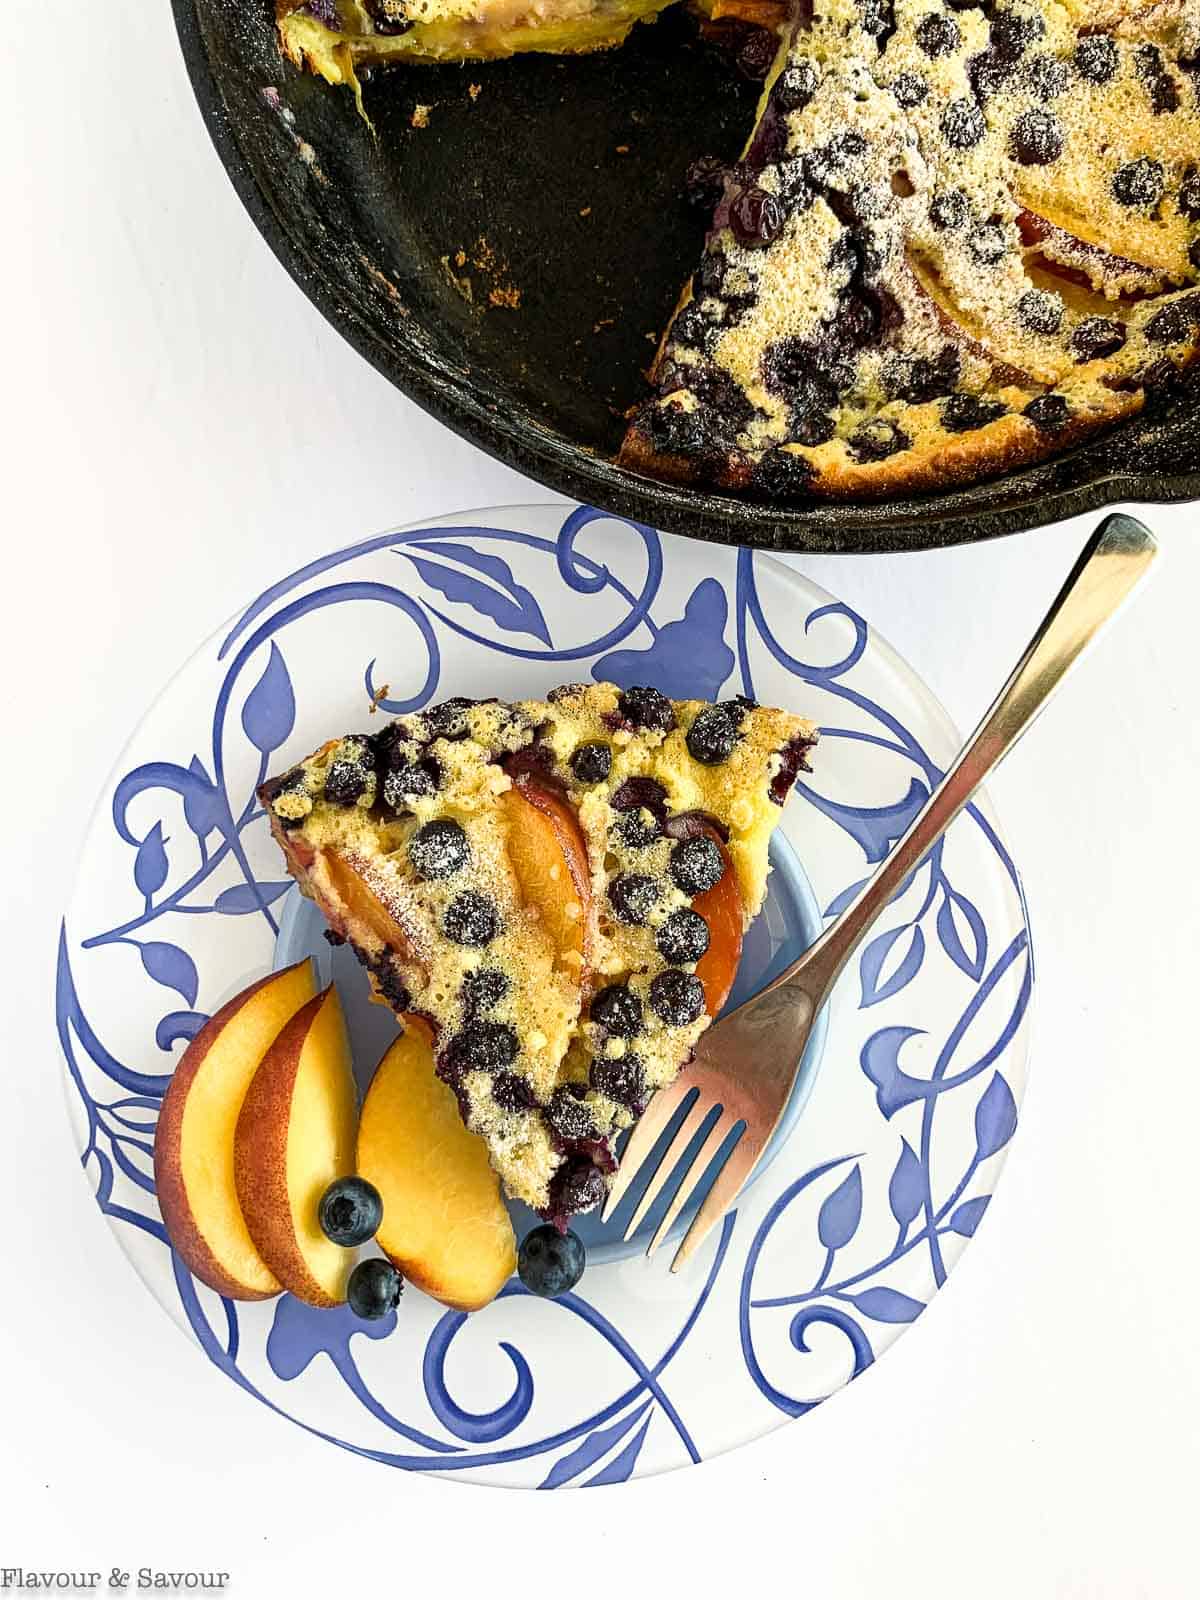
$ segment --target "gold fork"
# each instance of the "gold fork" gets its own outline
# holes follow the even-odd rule
[[[655,1145],[687,1097],[698,1092],[636,1206],[623,1236],[631,1239],[686,1152],[714,1112],[718,1114],[693,1161],[682,1174],[667,1209],[647,1248],[647,1256],[656,1250],[726,1144],[724,1160],[671,1264],[678,1272],[733,1203],[777,1125],[791,1092],[814,1021],[852,954],[903,883],[1046,704],[1067,672],[1148,571],[1158,549],[1150,532],[1134,518],[1120,513],[1108,516],[1089,541],[1064,586],[990,710],[904,834],[857,897],[805,953],[768,986],[700,1036],[692,1063],[651,1101],[628,1141],[602,1215],[608,1221],[631,1185],[648,1166]]]

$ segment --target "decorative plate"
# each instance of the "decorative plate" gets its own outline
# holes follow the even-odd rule
[[[515,1280],[488,1309],[467,1318],[409,1290],[398,1312],[375,1324],[295,1302],[229,1303],[194,1281],[168,1246],[155,1199],[151,1155],[158,1103],[185,1043],[222,1002],[271,966],[290,889],[253,794],[259,780],[342,729],[366,725],[370,697],[395,714],[456,692],[525,696],[590,675],[706,698],[738,691],[812,715],[823,739],[782,825],[826,916],[835,915],[901,832],[959,743],[937,701],[864,619],[764,555],[703,547],[585,507],[535,506],[468,514],[373,538],[311,562],[270,587],[170,680],[118,762],[90,830],[60,939],[56,1007],[72,1117],[100,1208],[150,1290],[213,1363],[249,1394],[329,1442],[387,1464],[494,1484],[548,1488],[611,1483],[699,1461],[803,1414],[870,1365],[930,1301],[983,1216],[1016,1121],[1025,1072],[1032,961],[1019,877],[985,801],[973,806],[909,881],[842,981],[830,1009],[828,1044],[787,1140],[688,1270],[674,1277],[662,1257],[593,1260],[577,1292],[551,1303],[528,1295]]]

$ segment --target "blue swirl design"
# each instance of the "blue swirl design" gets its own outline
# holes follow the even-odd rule
[[[296,689],[286,659],[287,631],[304,618],[347,603],[389,607],[405,682],[387,683],[375,658],[360,665],[366,692],[386,713],[407,713],[435,697],[442,673],[440,629],[500,655],[547,663],[587,662],[594,678],[653,683],[670,695],[715,698],[733,677],[744,695],[755,695],[753,661],[764,651],[785,671],[845,706],[845,724],[822,727],[824,741],[860,741],[881,750],[908,775],[895,799],[868,807],[822,791],[820,777],[798,784],[804,799],[861,851],[866,872],[884,856],[942,774],[911,731],[851,681],[871,641],[866,623],[843,604],[819,605],[802,624],[816,661],[804,661],[783,647],[767,619],[752,552],[739,552],[731,594],[715,576],[700,579],[675,616],[656,613],[664,578],[663,546],[655,530],[582,506],[566,514],[555,539],[473,524],[419,529],[363,541],[306,565],[263,592],[219,644],[222,670],[204,750],[134,766],[115,784],[110,815],[118,847],[127,848],[133,902],[122,918],[79,939],[78,955],[115,947],[136,950],[149,995],[168,996],[148,1031],[166,1056],[207,1021],[195,953],[173,931],[182,915],[260,919],[272,939],[278,930],[273,909],[289,882],[255,875],[248,846],[266,830],[254,793],[296,726]],[[896,1141],[889,1172],[859,1153],[842,1153],[811,1168],[776,1196],[748,1241],[736,1296],[740,1349],[753,1391],[781,1414],[800,1416],[823,1397],[804,1395],[801,1371],[781,1368],[781,1349],[809,1355],[811,1329],[830,1328],[845,1344],[853,1377],[876,1359],[870,1328],[912,1322],[926,1302],[896,1285],[899,1272],[924,1260],[921,1277],[933,1291],[946,1279],[945,1241],[972,1236],[989,1202],[979,1178],[1016,1129],[1016,1102],[1000,1066],[1018,1034],[1031,996],[1032,962],[1024,926],[997,951],[982,911],[950,876],[940,844],[897,897],[897,919],[867,942],[857,963],[860,1011],[902,996],[937,956],[960,976],[965,999],[945,1037],[933,1042],[916,1027],[887,1021],[864,1040],[858,1064]],[[361,1369],[354,1342],[387,1339],[397,1319],[364,1325],[345,1309],[318,1312],[284,1294],[262,1339],[239,1320],[239,1307],[199,1286],[171,1250],[155,1202],[152,1153],[158,1106],[171,1074],[122,1063],[102,1044],[80,1001],[65,923],[58,948],[55,1022],[84,1123],[82,1159],[103,1212],[170,1256],[181,1309],[201,1348],[234,1382],[275,1411],[340,1447],[402,1469],[464,1473],[537,1460],[541,1488],[616,1483],[635,1474],[648,1438],[694,1462],[702,1455],[663,1378],[696,1327],[728,1262],[738,1219],[726,1217],[711,1265],[668,1345],[652,1360],[592,1302],[574,1293],[538,1307],[537,1335],[551,1345],[564,1317],[584,1327],[628,1373],[605,1401],[565,1426],[538,1428],[537,1362],[508,1338],[494,1344],[499,1402],[480,1412],[454,1399],[446,1366],[469,1318],[446,1311],[428,1335],[420,1365],[424,1415],[399,1417],[382,1402]],[[322,1356],[363,1414],[406,1446],[394,1451],[318,1429],[262,1385],[297,1383]],[[940,1108],[966,1095],[974,1108],[974,1152],[951,1183],[934,1173]],[[642,555],[642,575],[631,584],[580,546],[603,524],[623,526]],[[810,1238],[815,1268],[793,1291],[760,1295],[755,1282],[785,1234],[789,1276],[797,1239]],[[562,639],[565,594],[596,599],[606,624],[594,638]],[[396,583],[327,576],[381,551],[398,556]],[[973,806],[967,814],[1020,897],[1016,868],[985,817]],[[514,1280],[484,1317],[470,1319],[474,1341],[528,1295]],[[534,592],[512,566],[521,551],[547,561],[550,582]],[[897,1231],[887,1252],[859,1247],[883,1205]],[[830,900],[825,915],[835,917],[860,889],[865,873]]]

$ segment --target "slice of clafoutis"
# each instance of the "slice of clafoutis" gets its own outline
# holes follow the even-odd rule
[[[162,1102],[153,1149],[156,1189],[163,1220],[175,1251],[193,1274],[215,1291],[234,1299],[264,1299],[280,1293],[281,1282],[251,1236],[238,1194],[235,1172],[235,1133],[247,1092],[262,1061],[286,1025],[314,999],[315,985],[311,963],[304,961],[257,982],[223,1006],[199,1031],[181,1058]]]
[[[365,1097],[357,1144],[357,1173],[377,1187],[384,1206],[376,1243],[410,1282],[444,1304],[463,1311],[476,1311],[493,1299],[515,1270],[516,1252],[512,1226],[484,1142],[463,1125],[453,1092],[435,1073],[431,1028],[419,1018],[408,1018],[403,1032],[380,1062]]]
[[[426,1019],[435,1069],[471,1132],[480,1136],[506,1193],[559,1222],[602,1201],[614,1163],[612,1144],[656,1089],[670,1082],[731,990],[745,930],[764,900],[769,836],[817,734],[802,717],[737,699],[718,704],[668,699],[654,689],[566,685],[541,701],[448,701],[364,735],[346,735],[261,787],[261,799],[291,872],[324,913],[334,938],[350,942],[380,997],[405,1019]]]
[[[250,1083],[237,1120],[234,1145],[234,1171],[238,1199],[250,1235],[262,1257],[285,1290],[309,1304],[327,1308],[343,1303],[355,1253],[330,1241],[318,1224],[319,1199],[331,1183],[354,1172],[358,1101],[347,1034],[337,991],[331,986],[299,1008],[268,1047]]]

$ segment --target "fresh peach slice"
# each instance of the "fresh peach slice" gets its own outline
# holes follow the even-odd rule
[[[234,1146],[234,1169],[238,1197],[250,1236],[284,1288],[310,1305],[328,1307],[343,1303],[353,1254],[329,1240],[318,1224],[318,1204],[329,1183],[354,1171],[358,1100],[347,1034],[336,989],[331,986],[299,1009],[267,1050],[249,1086],[237,1122]]]
[[[708,949],[696,966],[696,973],[704,986],[706,1010],[712,1018],[720,1012],[731,992],[741,957],[743,934],[743,905],[735,871],[725,846],[713,830],[710,834],[721,853],[724,867],[723,875],[714,886],[694,899],[693,908],[708,924],[710,940]]]
[[[216,1291],[233,1299],[264,1299],[279,1293],[281,1284],[252,1239],[238,1197],[234,1167],[235,1130],[247,1091],[264,1055],[289,1020],[312,999],[315,989],[312,967],[307,960],[260,980],[224,1005],[195,1036],[180,1061],[162,1102],[155,1139],[154,1161],[157,1195],[171,1244],[193,1274]]]
[[[494,1298],[516,1267],[514,1233],[483,1141],[463,1124],[454,1094],[435,1074],[430,1029],[413,1019],[379,1064],[363,1105],[357,1145],[357,1172],[377,1188],[383,1200],[383,1221],[376,1237],[381,1249],[411,1282],[444,1304],[463,1311],[477,1310]]]
[[[523,775],[501,798],[509,823],[508,850],[522,900],[535,909],[560,958],[569,951],[578,955],[581,972],[588,952],[591,909],[591,882],[586,843],[575,812],[564,797],[531,775]]]

